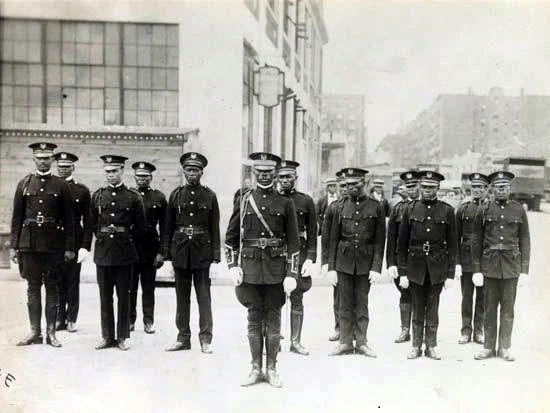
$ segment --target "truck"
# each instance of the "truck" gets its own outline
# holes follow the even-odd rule
[[[508,157],[503,160],[503,170],[511,172],[515,175],[515,179],[512,181],[510,197],[523,205],[529,210],[540,211],[540,203],[544,196],[545,184],[545,175],[546,159],[542,158],[522,157]]]

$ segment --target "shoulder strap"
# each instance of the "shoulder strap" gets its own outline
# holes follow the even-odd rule
[[[250,205],[255,213],[257,217],[265,228],[269,233],[272,238],[276,237],[275,236],[275,235],[265,220],[263,216],[260,212],[257,206],[253,196],[251,192],[248,197],[248,201]]]

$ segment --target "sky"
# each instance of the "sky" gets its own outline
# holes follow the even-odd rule
[[[323,93],[364,94],[367,102],[365,113],[368,136],[368,152],[374,151],[376,145],[386,134],[396,132],[400,126],[410,121],[431,104],[439,94],[447,93],[458,94],[467,93],[470,87],[474,94],[485,95],[492,86],[503,87],[505,95],[518,95],[523,87],[525,94],[550,95],[550,2],[535,1],[511,2],[447,2],[336,0],[325,0],[324,10],[329,39],[324,52]]]

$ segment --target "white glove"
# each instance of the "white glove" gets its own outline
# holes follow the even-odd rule
[[[477,287],[482,287],[484,283],[483,276],[483,274],[479,272],[472,274],[472,280],[473,284]]]
[[[399,279],[399,286],[404,289],[407,289],[409,286],[409,281],[407,276],[400,276]]]
[[[331,283],[333,286],[337,286],[338,280],[337,276],[337,272],[333,270],[327,272],[327,276],[331,282]]]
[[[242,283],[243,279],[243,272],[241,267],[233,267],[229,269],[229,272],[231,276],[232,281],[235,286],[239,286]]]
[[[462,272],[462,268],[460,264],[459,264],[455,266],[455,279],[457,279],[457,280],[461,277],[463,273]]]
[[[86,260],[89,255],[89,251],[88,250],[84,248],[80,248],[78,252],[77,263],[81,263],[82,261]]]
[[[209,270],[209,277],[210,279],[214,279],[218,278],[219,270],[219,264],[217,263],[212,262],[210,265]]]
[[[394,279],[397,279],[399,277],[398,270],[397,266],[391,266],[388,268],[388,272],[390,276]]]
[[[295,278],[286,276],[283,283],[284,290],[287,295],[291,293],[295,290],[297,286],[297,282]]]
[[[381,275],[379,272],[373,271],[369,271],[369,281],[373,284],[377,283],[380,279]]]
[[[520,273],[518,281],[518,286],[521,287],[525,286],[527,284],[528,280],[528,274],[524,273]]]
[[[311,276],[313,271],[312,270],[314,264],[313,263],[311,259],[306,259],[302,267],[301,275],[304,277],[307,277]]]
[[[453,282],[454,280],[447,278],[446,280],[445,278],[444,287],[445,289],[449,289],[453,286]]]
[[[328,264],[325,264],[321,266],[321,276],[325,277],[326,275],[327,277],[328,269]]]

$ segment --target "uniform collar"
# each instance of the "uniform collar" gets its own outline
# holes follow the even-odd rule
[[[438,199],[437,198],[431,199],[424,199],[423,197],[422,202],[423,203],[427,205],[435,205],[433,204],[437,203]]]
[[[149,186],[147,187],[137,187],[137,190],[141,192],[151,191],[150,190],[152,189]]]
[[[509,202],[509,200],[503,200],[505,201],[497,200],[495,199],[496,204],[500,206],[506,206]]]
[[[37,170],[36,172],[36,176],[47,177],[48,177],[52,176],[52,172],[51,169],[46,172],[44,172],[44,173]]]
[[[477,204],[475,205],[480,205],[482,202],[481,198],[476,199],[472,198],[472,203]]]
[[[274,187],[275,186],[271,185],[267,187],[261,187],[259,184],[256,188],[257,192],[261,194],[270,194],[274,192]]]
[[[64,179],[68,182],[74,181],[74,179],[72,175],[69,176]]]
[[[362,194],[356,197],[352,196],[350,196],[350,198],[351,200],[355,202],[360,202],[365,200],[366,198],[367,200],[367,196],[366,194]]]
[[[111,189],[116,189],[118,190],[122,188],[124,184],[122,182],[118,184],[119,185],[114,186],[110,184],[107,186]]]

